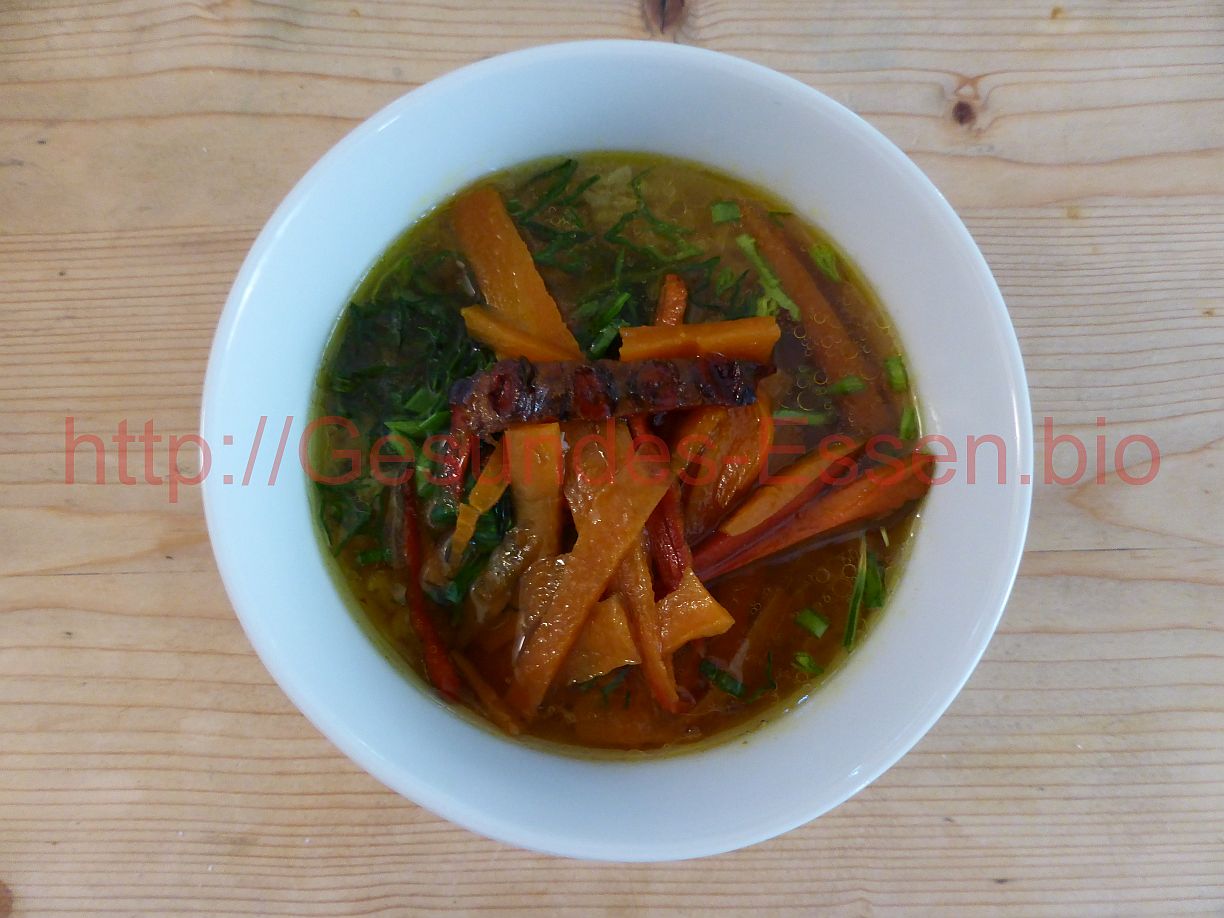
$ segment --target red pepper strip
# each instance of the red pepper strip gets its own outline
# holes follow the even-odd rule
[[[479,448],[479,441],[467,431],[453,426],[446,442],[446,449],[441,460],[442,472],[441,482],[452,495],[459,506],[463,503],[465,494],[465,481],[472,453]]]
[[[668,595],[678,587],[686,570],[692,566],[691,553],[684,534],[684,524],[677,486],[674,481],[649,518],[646,527],[658,582],[656,592],[659,598]],[[652,435],[644,416],[635,416],[629,419],[629,426],[636,442]]]
[[[455,702],[460,699],[461,683],[453,663],[427,607],[427,602],[420,581],[422,549],[415,488],[409,483],[401,487],[404,507],[403,552],[406,565],[406,597],[411,625],[421,643],[425,669],[428,680],[441,695]]]

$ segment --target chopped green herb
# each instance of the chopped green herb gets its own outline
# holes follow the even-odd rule
[[[450,421],[450,410],[441,410],[418,420],[389,420],[385,422],[386,427],[393,432],[414,440],[422,438],[438,432],[447,427]]]
[[[824,672],[824,668],[817,663],[812,655],[806,652],[800,651],[795,654],[792,661],[794,667],[804,673],[810,675],[818,675]]]
[[[823,637],[830,625],[828,620],[810,608],[805,608],[798,613],[795,618],[795,623],[808,631],[818,639]]]
[[[727,672],[719,667],[712,660],[705,658],[699,665],[699,671],[710,683],[724,692],[737,698],[743,698],[745,690],[743,683]]]
[[[918,416],[915,408],[911,405],[907,405],[903,410],[899,424],[899,435],[902,440],[912,440],[917,438],[919,429]]]
[[[865,536],[860,541],[860,550],[856,573],[849,604],[849,608],[845,631],[843,638],[843,646],[849,648],[853,646],[862,607],[867,575],[867,550]]]
[[[779,310],[785,310],[796,323],[800,320],[799,308],[782,289],[780,282],[772,268],[758,251],[756,241],[750,234],[742,234],[736,237],[736,243],[757,271],[763,292],[757,304],[758,315],[776,315]]]
[[[809,254],[816,266],[832,281],[838,282],[842,280],[838,267],[838,259],[836,253],[832,247],[825,243],[816,243],[809,248]]]
[[[766,653],[766,661],[764,677],[765,677],[764,684],[759,687],[746,699],[748,703],[754,702],[760,698],[768,692],[773,691],[777,689],[777,683],[773,671],[772,650]]]
[[[836,381],[825,387],[825,391],[829,394],[838,396],[858,393],[866,390],[866,385],[862,378],[856,375],[850,375]]]
[[[829,412],[806,411],[799,409],[781,408],[772,413],[775,420],[787,421],[803,423],[815,426],[823,426],[836,421],[836,414]]]
[[[904,392],[908,390],[909,386],[908,374],[903,357],[898,354],[885,359],[883,363],[886,379],[889,386],[895,392]]]
[[[619,334],[621,328],[629,323],[618,320],[604,327],[595,337],[587,349],[588,356],[592,359],[597,359],[603,356]]]
[[[875,553],[868,550],[865,534],[860,540],[859,558],[849,606],[846,628],[843,640],[843,647],[852,648],[863,610],[880,608],[884,604],[885,594],[884,571]]]
[[[737,221],[741,219],[741,212],[738,204],[733,201],[716,201],[711,206],[711,215],[714,223],[718,224]]]
[[[356,554],[356,559],[357,563],[362,566],[367,566],[375,564],[388,562],[390,553],[388,549],[384,547],[379,547],[362,551]]]

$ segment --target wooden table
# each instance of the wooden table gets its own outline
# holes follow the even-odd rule
[[[666,33],[638,1],[477,3],[7,0],[0,2],[0,425],[0,915],[336,915],[566,908],[582,914],[741,912],[1111,915],[1224,914],[1224,245],[1224,4],[1217,0],[855,0],[669,3]],[[336,752],[285,699],[252,652],[221,589],[194,487],[170,504],[165,487],[120,484],[116,448],[107,440],[106,484],[65,484],[64,427],[111,438],[124,418],[135,434],[148,419],[164,437],[194,431],[210,336],[233,276],[261,223],[308,166],[357,122],[414,85],[486,55],[548,41],[596,37],[669,39],[739,54],[797,76],[859,111],[914,157],[961,212],[995,270],[1019,332],[1031,379],[1035,424],[1093,441],[1103,416],[1109,451],[1126,434],[1154,437],[1164,461],[1150,485],[1127,485],[1111,468],[1103,483],[1037,484],[1031,537],[1013,600],[981,666],[937,728],[878,783],[816,823],[740,853],[695,862],[632,866],[571,862],[512,849],[466,833],[389,792]],[[94,475],[87,449],[76,474]]]

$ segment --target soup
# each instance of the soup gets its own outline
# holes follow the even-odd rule
[[[502,730],[582,746],[651,750],[699,740],[755,721],[816,685],[856,646],[883,605],[929,478],[931,457],[917,450],[918,414],[900,350],[868,287],[831,242],[761,191],[689,162],[609,152],[517,168],[468,188],[404,233],[361,281],[332,337],[320,372],[313,444],[317,506],[325,540],[370,626],[444,698],[471,708]]]

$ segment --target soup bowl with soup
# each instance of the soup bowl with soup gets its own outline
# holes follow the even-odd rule
[[[256,651],[291,699],[341,750],[394,790],[462,825],[506,842],[563,855],[620,860],[667,860],[727,851],[780,833],[821,815],[876,778],[927,732],[970,675],[1002,614],[1024,544],[1032,447],[1023,367],[1007,312],[984,260],[948,203],[900,151],[853,113],[792,79],[732,57],[659,43],[586,42],[521,51],[461,69],[397,100],[346,137],[300,181],[254,243],[221,318],[206,381],[201,433],[209,443],[265,427],[281,434],[275,457],[257,454],[241,488],[213,475],[204,485],[210,535],[226,588]],[[988,438],[1003,458],[1000,477],[969,482],[955,458],[969,438]]]

